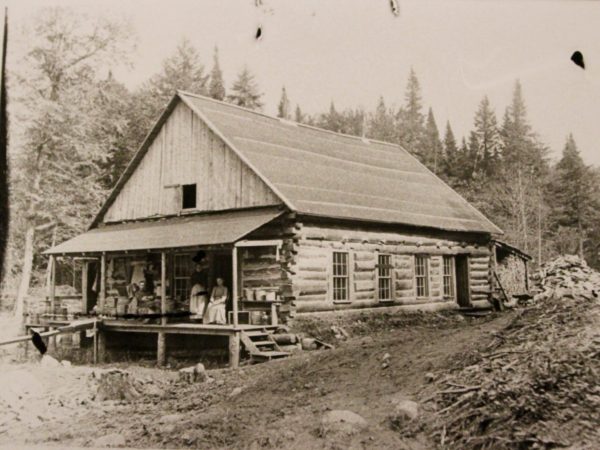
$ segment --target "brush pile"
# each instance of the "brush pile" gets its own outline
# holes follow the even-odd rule
[[[567,255],[558,258],[546,264],[532,277],[535,284],[535,293],[534,302],[540,301],[544,301],[551,298],[557,299],[566,298],[582,297],[589,300],[597,298],[600,293],[600,274],[589,267],[585,261],[574,255]]]
[[[468,449],[585,448],[599,448],[600,442],[600,344],[600,274],[594,271],[577,257],[560,257],[546,266],[536,276],[536,294],[532,303],[520,311],[507,327],[496,334],[488,346],[465,356],[448,375],[440,379],[436,385],[436,392],[424,401],[436,401],[432,432],[444,448]]]

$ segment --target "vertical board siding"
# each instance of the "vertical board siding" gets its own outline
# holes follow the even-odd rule
[[[434,238],[398,233],[368,231],[357,229],[337,228],[333,226],[302,224],[297,234],[297,240],[294,246],[295,256],[292,279],[297,312],[305,312],[357,308],[389,304],[404,305],[444,302],[443,289],[443,255],[470,254],[470,273],[471,295],[474,300],[483,298],[485,289],[489,290],[488,268],[490,264],[490,251],[487,245],[470,243],[457,240]],[[344,251],[349,253],[351,300],[348,304],[338,304],[333,302],[331,287],[331,256],[334,251]],[[392,302],[379,302],[377,291],[377,257],[378,253],[391,254],[392,274]],[[427,298],[417,298],[416,294],[414,261],[416,254],[428,255],[429,294]]]
[[[171,115],[165,122],[144,156],[105,214],[103,221],[110,222],[179,214],[181,205],[180,185],[197,183],[197,211],[208,211],[279,204],[280,200],[260,178],[250,169],[184,104],[180,103],[174,109]]]

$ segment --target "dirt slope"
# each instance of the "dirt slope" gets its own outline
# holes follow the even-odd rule
[[[191,385],[161,380],[161,391],[149,389],[150,394],[130,403],[87,402],[66,414],[57,413],[37,426],[15,425],[0,433],[0,444],[28,443],[82,446],[94,444],[96,438],[112,434],[124,436],[124,445],[132,447],[257,448],[311,449],[316,448],[401,448],[427,449],[435,447],[426,434],[417,429],[408,437],[392,429],[387,418],[392,409],[390,399],[397,395],[418,400],[421,392],[431,386],[424,375],[429,372],[439,373],[458,361],[475,346],[487,345],[495,332],[506,326],[514,313],[505,314],[482,319],[464,319],[456,315],[423,314],[411,318],[386,316],[377,320],[353,322],[347,326],[355,335],[335,349],[306,353],[281,361],[235,370],[210,371],[214,382]],[[319,436],[320,420],[324,413],[334,409],[350,410],[361,415],[368,423],[367,431],[341,440]],[[382,368],[382,356],[390,354],[389,367]],[[79,368],[65,368],[65,372],[77,376]],[[242,393],[231,396],[237,386],[242,386]],[[59,382],[65,384],[68,376],[62,374]],[[161,371],[155,371],[153,377],[161,377]]]

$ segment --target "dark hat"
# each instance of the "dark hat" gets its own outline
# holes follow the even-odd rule
[[[200,249],[192,259],[193,262],[197,263],[201,263],[206,257],[206,252]]]

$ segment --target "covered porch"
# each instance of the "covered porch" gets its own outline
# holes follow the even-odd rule
[[[57,320],[68,322],[79,317],[97,317],[99,321],[94,351],[100,362],[104,353],[106,336],[111,332],[156,334],[158,365],[167,363],[167,334],[183,334],[207,336],[227,336],[229,344],[229,362],[232,367],[239,365],[240,349],[240,334],[245,331],[270,331],[278,326],[278,310],[282,297],[279,274],[274,280],[248,279],[246,266],[251,268],[265,261],[272,268],[277,266],[282,244],[278,239],[249,239],[247,235],[281,215],[281,211],[260,209],[225,213],[203,214],[150,221],[109,225],[89,231],[47,251],[50,258],[50,278],[46,313],[28,321],[28,326],[53,327]],[[201,279],[209,295],[217,277],[222,279],[228,293],[225,309],[225,323],[209,324],[197,317],[193,317],[190,311],[190,292],[195,263],[193,258],[200,252],[204,255]],[[64,307],[63,299],[56,291],[56,268],[58,260],[68,260],[80,266],[81,287],[78,295],[69,295],[70,310]],[[79,301],[79,309],[71,306]],[[140,284],[144,290],[140,293]]]

